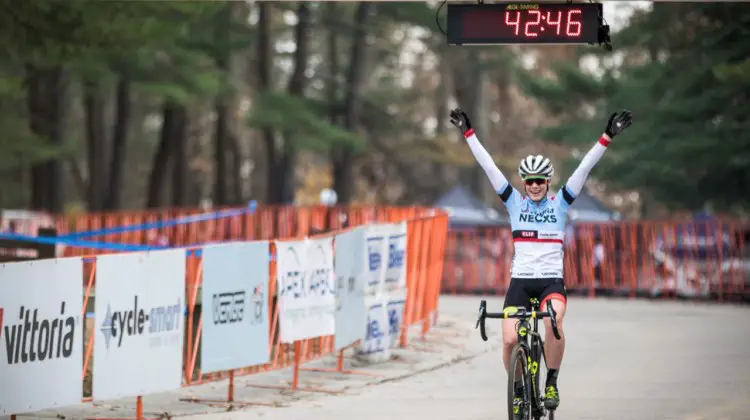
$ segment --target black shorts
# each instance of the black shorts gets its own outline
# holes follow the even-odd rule
[[[541,310],[545,310],[543,304],[548,299],[555,299],[560,300],[565,303],[567,302],[567,293],[562,278],[511,278],[510,284],[505,298],[504,309],[511,306],[520,307],[524,307],[530,310],[530,299],[535,298],[539,300]]]

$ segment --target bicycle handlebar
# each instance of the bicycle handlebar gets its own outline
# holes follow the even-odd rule
[[[547,301],[547,312],[533,311],[529,311],[524,308],[515,308],[515,312],[507,311],[499,313],[489,313],[486,309],[486,301],[483,299],[480,303],[479,314],[475,328],[480,328],[480,333],[483,340],[488,342],[488,338],[486,334],[485,319],[519,319],[538,318],[536,319],[550,318],[553,335],[557,340],[561,339],[556,321],[556,312],[553,307],[551,301]]]

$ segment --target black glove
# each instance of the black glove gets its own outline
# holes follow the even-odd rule
[[[611,139],[620,134],[627,128],[631,125],[632,121],[632,116],[630,111],[625,110],[623,111],[613,113],[609,119],[607,126],[605,130],[605,134]]]
[[[459,108],[450,111],[450,121],[454,126],[458,128],[462,135],[464,134],[472,128],[471,125],[470,120],[466,113]]]

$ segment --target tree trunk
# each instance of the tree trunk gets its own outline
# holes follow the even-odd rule
[[[259,18],[258,22],[257,59],[257,70],[260,92],[272,90],[271,69],[273,58],[271,53],[270,40],[270,12],[268,2],[258,2]],[[277,165],[278,156],[275,138],[275,133],[270,128],[263,128],[263,138],[265,146],[266,158],[266,199],[269,204],[274,204],[280,202],[276,187]]]
[[[287,89],[290,95],[303,98],[306,85],[305,71],[308,64],[310,49],[310,40],[311,16],[309,3],[299,1],[297,11],[298,22],[295,29],[295,40],[296,48],[294,54],[294,68]],[[297,148],[293,139],[294,133],[285,132],[282,156],[278,166],[278,179],[281,184],[280,202],[284,204],[290,204],[294,202],[296,193],[296,169],[298,157]]]
[[[161,206],[162,202],[164,182],[168,172],[168,166],[170,163],[170,153],[174,148],[171,142],[175,139],[171,134],[175,123],[175,106],[168,99],[163,106],[163,118],[159,144],[153,159],[152,168],[149,177],[146,208],[155,208]]]
[[[99,212],[103,210],[104,204],[105,185],[107,178],[108,155],[107,150],[107,137],[105,131],[105,115],[104,110],[105,106],[100,87],[96,82],[86,80],[84,84],[84,101],[87,151],[88,181],[86,195],[87,209],[91,212]]]
[[[435,133],[438,138],[442,137],[445,133],[445,123],[449,116],[448,101],[449,97],[448,90],[446,86],[447,80],[447,70],[445,65],[445,59],[441,57],[438,66],[438,70],[439,80],[435,97],[434,107],[437,124]],[[440,185],[446,185],[447,179],[446,175],[449,166],[441,162],[431,162],[431,172]],[[443,53],[445,54],[445,49]]]
[[[172,187],[171,191],[172,199],[172,205],[176,207],[183,207],[188,205],[188,182],[189,176],[187,166],[188,154],[188,140],[186,134],[188,123],[188,117],[186,107],[182,105],[174,105],[172,112],[172,123],[168,134],[171,138],[169,143],[171,147],[171,156],[173,160],[172,171]]]
[[[26,65],[27,105],[29,116],[29,125],[30,131],[39,137],[49,142],[50,146],[56,148],[61,146],[63,141],[66,88],[64,73],[61,68],[42,69],[32,65]],[[32,196],[31,203],[31,208],[35,210],[45,210],[53,212],[61,212],[63,208],[62,174],[59,159],[54,158],[45,162],[34,165],[31,169]]]
[[[217,96],[215,105],[216,119],[214,148],[214,205],[223,206],[228,204],[227,188],[228,168],[227,152],[229,132],[229,117],[228,96],[226,92],[222,92]],[[214,57],[217,67],[224,76],[228,78],[230,73],[230,57],[228,44],[230,33],[232,3],[226,3],[216,16],[215,36],[216,48]]]
[[[350,56],[350,60],[345,87],[343,127],[354,132],[358,121],[363,68],[362,63],[364,56],[367,17],[375,7],[371,2],[360,2],[355,15],[355,27]],[[334,152],[332,157],[333,165],[333,184],[340,204],[349,204],[353,197],[354,191],[354,172],[353,163],[354,153],[350,150],[345,148]]]
[[[463,109],[469,116],[473,125],[479,132],[482,116],[480,108],[481,94],[481,72],[476,52],[470,50],[466,50],[454,60],[453,67],[453,81],[456,99],[459,107]],[[481,184],[482,172],[478,165],[474,165],[460,170],[460,179],[462,184],[467,185],[472,192],[477,196],[481,196]],[[485,139],[487,135],[485,132]]]
[[[227,139],[229,130],[228,125],[227,107],[222,99],[218,99],[215,108],[217,118],[216,120],[214,146],[215,146],[214,153],[215,160],[214,165],[214,204],[218,206],[222,206],[227,204],[227,187],[226,183],[227,179],[227,157],[226,153]]]
[[[121,203],[121,196],[123,173],[123,168],[125,163],[126,157],[125,153],[128,135],[128,131],[132,112],[132,107],[130,91],[130,81],[127,76],[121,75],[118,81],[116,93],[116,98],[115,121],[113,129],[112,142],[112,150],[109,168],[110,172],[107,189],[105,193],[104,210],[119,210]]]
[[[332,124],[337,124],[339,113],[337,96],[339,87],[337,82],[337,78],[340,70],[339,66],[338,39],[337,21],[339,17],[338,14],[337,2],[325,2],[326,12],[325,16],[327,31],[327,56],[328,70],[326,90],[327,90],[327,101],[330,108],[329,113],[329,119]]]
[[[231,153],[232,160],[231,165],[231,181],[230,189],[232,193],[230,198],[231,202],[238,205],[242,205],[245,201],[244,192],[242,186],[242,178],[241,174],[243,161],[243,156],[239,141],[236,135],[231,135],[229,139],[229,146]]]

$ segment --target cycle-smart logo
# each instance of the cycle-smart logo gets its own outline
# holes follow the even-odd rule
[[[127,337],[149,335],[149,347],[158,347],[170,345],[174,345],[176,341],[180,341],[179,330],[183,311],[180,299],[178,298],[176,304],[157,306],[150,308],[139,307],[139,297],[135,294],[132,308],[113,309],[109,303],[107,307],[107,312],[100,328],[104,338],[107,350],[112,345],[120,348]]]
[[[66,310],[68,306],[65,302],[60,302],[59,314],[52,316],[45,316],[45,310],[38,308],[31,308],[24,305],[20,306],[17,320],[12,320],[12,314],[8,312],[4,308],[0,308],[0,341],[3,341],[8,365],[42,362],[52,359],[67,359],[72,355],[74,341],[76,337],[76,330],[80,325],[80,315],[74,311],[75,316],[67,314]]]

